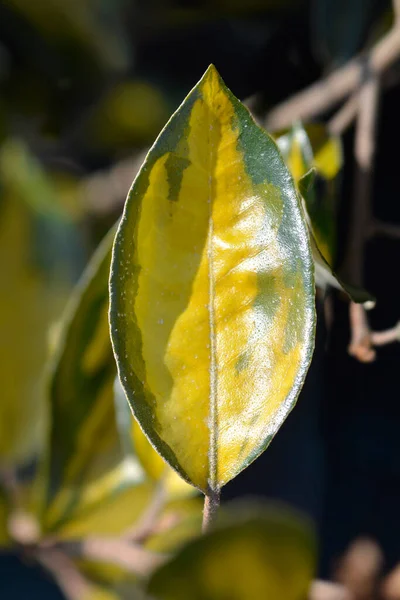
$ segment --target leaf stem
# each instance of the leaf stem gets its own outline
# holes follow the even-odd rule
[[[220,492],[218,491],[209,490],[205,497],[204,501],[203,518],[202,529],[203,533],[207,532],[210,528],[216,516],[218,509],[220,505]]]

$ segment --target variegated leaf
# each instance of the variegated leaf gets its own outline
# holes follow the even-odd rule
[[[165,127],[149,153],[130,191],[114,246],[110,284],[112,337],[120,378],[137,420],[156,449],[185,479],[205,492],[218,490],[265,450],[296,401],[312,355],[314,336],[314,291],[313,266],[307,231],[294,183],[273,140],[254,122],[247,110],[226,87],[212,65]]]

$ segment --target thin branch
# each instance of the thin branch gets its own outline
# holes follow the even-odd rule
[[[79,543],[64,543],[63,548],[70,553],[79,556],[92,560],[112,564],[118,566],[131,573],[141,576],[147,576],[156,568],[165,562],[168,557],[162,554],[157,554],[146,549],[140,546],[123,539],[93,536],[85,539]]]
[[[395,21],[398,25],[400,21],[400,0],[393,0],[393,6]]]
[[[369,224],[371,220],[371,197],[373,178],[373,163],[375,152],[375,142],[377,126],[378,108],[380,85],[379,79],[373,73],[369,72],[359,94],[359,109],[357,121],[354,150],[355,161],[354,196],[350,218],[350,225],[346,252],[342,271],[345,277],[355,285],[362,286],[363,282],[364,250]]]
[[[356,91],[334,115],[328,122],[327,126],[330,132],[334,135],[341,135],[351,124],[356,118],[359,109],[360,95]]]
[[[386,223],[377,219],[373,219],[370,223],[368,233],[368,237],[383,236],[398,240],[400,239],[400,225],[390,224],[391,223]]]
[[[371,333],[368,322],[366,312],[363,305],[351,302],[349,306],[349,318],[350,322],[351,338],[348,350],[349,354],[361,362],[367,363],[375,361],[376,353],[372,346]]]
[[[127,540],[137,543],[145,541],[153,532],[155,530],[159,516],[165,505],[167,496],[163,480],[157,487],[151,502],[137,524],[126,532],[123,537]]]
[[[308,600],[353,600],[352,594],[342,585],[334,583],[323,581],[316,580],[312,583],[309,594]]]
[[[204,500],[203,519],[202,527],[203,533],[209,530],[216,516],[220,503],[220,495],[219,491],[214,491],[210,490],[208,494],[206,495]]]
[[[400,342],[400,322],[398,322],[393,328],[386,330],[378,332],[371,331],[371,343],[375,346],[381,346],[395,342],[395,341]]]
[[[288,127],[296,120],[306,120],[323,113],[337,104],[356,89],[361,84],[365,64],[368,64],[372,73],[381,74],[400,56],[400,25],[397,25],[387,34],[368,52],[363,56],[359,56],[351,60],[345,65],[335,71],[330,75],[318,81],[306,89],[296,94],[275,108],[267,115],[266,128],[272,130]]]
[[[60,550],[53,547],[50,549],[39,549],[37,555],[38,562],[44,566],[53,576],[55,580],[66,597],[70,600],[80,600],[88,594],[90,590],[90,584],[86,579],[79,571],[68,556]]]

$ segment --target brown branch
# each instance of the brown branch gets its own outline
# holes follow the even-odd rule
[[[371,334],[365,310],[363,305],[351,302],[349,306],[349,316],[350,322],[351,338],[348,350],[349,354],[361,362],[367,363],[375,361],[376,353],[372,346]]]
[[[220,494],[218,491],[214,491],[210,490],[204,499],[203,520],[202,527],[203,533],[209,530],[216,516],[220,503]]]
[[[394,327],[387,330],[382,331],[378,332],[374,331],[371,332],[371,343],[375,346],[381,346],[392,343],[396,341],[400,342],[400,321]]]
[[[400,340],[400,321],[392,328],[382,331],[372,331],[369,326],[367,315],[364,306],[359,304],[350,303],[349,309],[349,313],[351,333],[351,340],[348,350],[349,354],[361,362],[371,362],[375,360],[376,354],[374,347],[386,345]]]
[[[316,580],[312,583],[309,594],[309,600],[353,600],[352,594],[343,586],[339,584],[323,581]]]
[[[354,196],[350,218],[350,225],[346,252],[342,271],[347,279],[357,286],[362,286],[363,282],[364,250],[369,225],[371,218],[371,197],[373,178],[373,162],[375,151],[375,142],[377,125],[379,90],[379,80],[373,73],[369,72],[359,94],[359,109],[357,121],[354,150],[355,160]]]
[[[53,576],[55,580],[66,597],[70,600],[80,600],[90,592],[90,585],[86,578],[82,575],[68,556],[59,549],[53,547],[46,549],[39,549],[36,555],[38,562],[48,570]]]
[[[318,81],[306,89],[298,93],[270,111],[266,120],[266,129],[273,130],[288,127],[296,120],[306,120],[323,113],[337,104],[356,89],[362,82],[363,73],[365,64],[369,64],[369,69],[373,74],[380,75],[400,56],[400,25],[397,25],[388,33],[368,52],[351,60],[345,65],[335,71],[330,75]]]
[[[327,126],[330,132],[334,135],[341,135],[351,124],[355,119],[357,115],[359,107],[360,97],[359,93],[356,91],[334,115],[328,122]]]
[[[393,6],[395,21],[398,24],[400,21],[400,0],[393,0]]]
[[[400,225],[386,223],[377,219],[372,219],[369,226],[368,233],[368,237],[383,236],[399,240],[400,238]]]
[[[157,554],[135,544],[123,539],[91,536],[78,543],[64,543],[63,548],[70,554],[84,557],[91,560],[112,564],[117,566],[133,574],[141,576],[147,576],[157,567],[165,562],[168,557],[162,554]]]
[[[145,541],[155,530],[159,516],[165,505],[167,496],[163,480],[157,487],[151,502],[137,524],[126,532],[123,537],[126,540],[137,543]]]

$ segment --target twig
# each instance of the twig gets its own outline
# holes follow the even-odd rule
[[[360,101],[359,93],[355,92],[329,121],[328,120],[327,126],[330,132],[334,135],[339,135],[343,133],[350,125],[355,119],[357,115]]]
[[[65,553],[53,547],[48,549],[39,549],[36,555],[39,563],[41,564],[51,573],[66,597],[70,600],[80,600],[88,594],[90,590],[90,584],[75,566],[69,557]]]
[[[396,24],[372,49],[363,56],[359,56],[351,60],[345,65],[335,71],[330,75],[318,81],[306,89],[296,94],[275,108],[267,115],[266,128],[272,130],[288,127],[296,120],[306,120],[321,114],[334,106],[355,90],[361,83],[365,64],[369,65],[371,72],[378,75],[384,72],[400,55],[400,25]]]
[[[365,310],[363,305],[351,302],[349,306],[349,314],[351,334],[351,340],[348,349],[349,354],[361,362],[367,363],[375,361],[376,353],[372,346],[371,334]]]
[[[375,142],[377,125],[379,90],[379,80],[374,74],[369,73],[360,91],[359,100],[359,108],[354,146],[355,166],[354,196],[351,213],[349,235],[343,269],[345,275],[355,285],[361,286],[363,282],[363,275],[364,249],[369,223],[371,219],[371,209],[370,205],[373,179],[373,162],[375,151]]]
[[[378,332],[371,331],[371,343],[375,346],[381,346],[392,343],[396,341],[400,342],[400,322],[398,322],[393,328],[386,330]]]
[[[400,0],[393,0],[393,6],[395,21],[398,24],[400,21]]]
[[[220,495],[219,491],[214,491],[210,490],[206,496],[205,494],[204,504],[202,529],[204,533],[209,530],[216,516],[220,503]]]
[[[369,326],[366,312],[364,306],[350,302],[349,314],[351,331],[351,341],[348,350],[349,354],[357,359],[361,362],[371,362],[375,359],[376,355],[374,347],[386,345],[400,340],[400,321],[392,328],[382,331],[372,331]]]
[[[151,502],[137,524],[126,532],[123,537],[127,540],[138,543],[147,539],[153,532],[156,526],[158,518],[165,505],[166,499],[167,498],[164,481],[162,481],[157,487]]]
[[[309,594],[309,600],[353,600],[353,597],[347,589],[343,586],[339,584],[323,581],[316,580],[312,583]]]
[[[156,568],[165,562],[167,555],[157,554],[146,549],[140,546],[123,539],[100,537],[88,537],[77,546],[78,554],[92,560],[103,562],[119,566],[129,572],[141,576],[147,576]]]
[[[394,224],[386,223],[377,219],[372,219],[368,229],[368,237],[383,236],[395,239],[400,239],[400,226]]]

